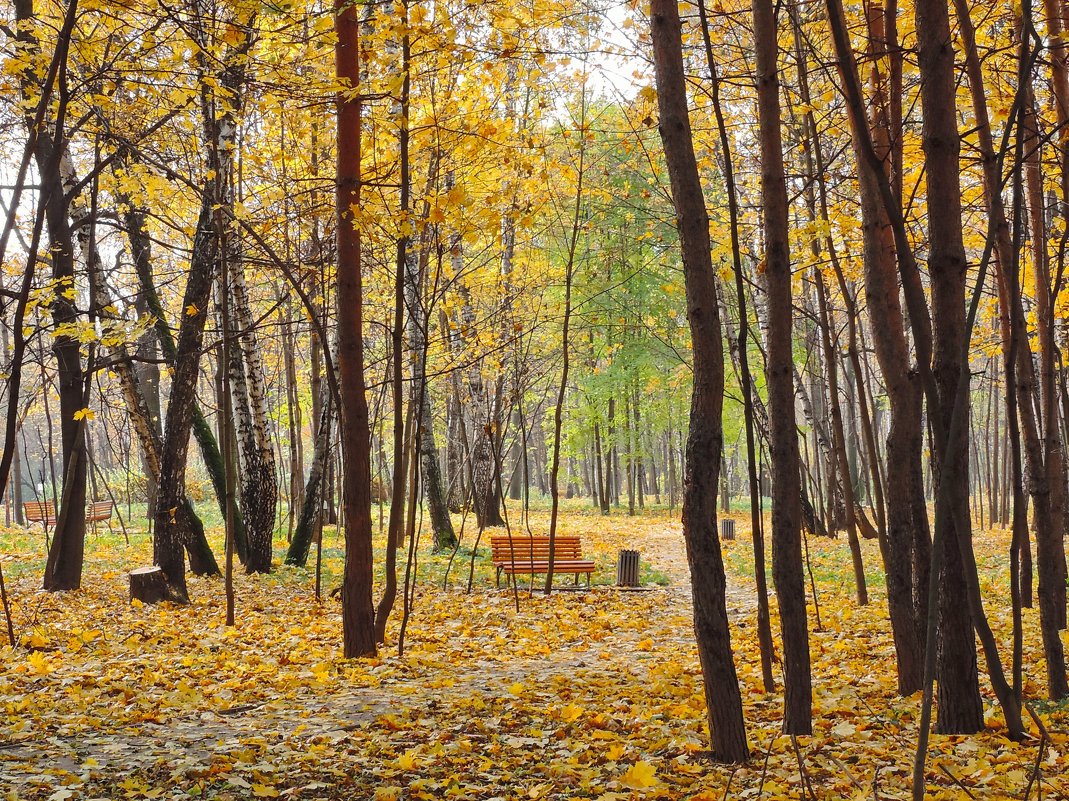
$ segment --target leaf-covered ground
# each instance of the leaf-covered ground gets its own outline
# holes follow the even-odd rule
[[[796,741],[779,735],[781,698],[761,692],[748,526],[740,519],[738,540],[725,544],[734,639],[754,760],[737,771],[705,762],[704,705],[690,623],[688,576],[679,525],[670,516],[602,518],[570,511],[562,531],[581,534],[600,565],[592,589],[532,595],[495,589],[483,547],[475,560],[474,587],[466,593],[470,549],[458,554],[443,590],[448,558],[421,552],[404,656],[397,656],[398,614],[380,659],[356,662],[340,660],[340,616],[337,600],[315,600],[313,571],[279,567],[270,577],[237,576],[238,627],[224,628],[221,581],[193,579],[191,607],[130,605],[124,572],[151,561],[147,536],[103,534],[91,539],[83,591],[53,596],[38,590],[43,545],[41,532],[6,532],[0,540],[20,646],[0,650],[0,788],[12,799],[137,798],[463,799],[802,798],[803,775],[818,799],[907,798],[920,697],[896,698],[889,631],[875,544],[865,543],[873,603],[865,609],[854,604],[845,540],[809,541],[822,626],[811,635],[815,690],[815,734]],[[991,698],[985,697],[990,727],[977,738],[933,737],[928,778],[931,798],[1022,798],[1035,775],[1046,798],[1069,798],[1069,716],[1065,707],[1034,704],[1054,737],[1038,762],[1039,741],[1007,742]],[[1004,588],[1007,535],[996,531],[976,538],[990,611],[1003,642],[1008,642],[1009,611]],[[612,588],[616,550],[637,547],[644,561],[645,592],[625,592]],[[1029,697],[1042,698],[1043,678],[1036,611],[1026,609]],[[326,534],[323,589],[336,587],[341,542]],[[545,517],[535,515],[532,527],[545,528]]]

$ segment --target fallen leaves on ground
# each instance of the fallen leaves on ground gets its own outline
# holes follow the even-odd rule
[[[11,532],[3,538],[19,647],[0,651],[0,787],[14,799],[166,798],[435,799],[720,799],[729,788],[730,798],[800,798],[803,774],[818,798],[907,798],[920,699],[896,697],[893,655],[876,546],[865,542],[872,604],[859,609],[852,597],[846,540],[809,541],[823,630],[812,632],[815,717],[813,737],[780,736],[781,698],[761,690],[750,544],[741,518],[738,540],[724,544],[734,642],[754,760],[739,769],[708,763],[705,706],[693,638],[686,563],[679,524],[667,515],[604,518],[571,511],[563,520],[563,533],[578,533],[598,565],[594,586],[541,595],[495,588],[484,545],[474,561],[463,549],[451,565],[449,588],[442,588],[449,555],[419,554],[419,580],[402,656],[397,656],[399,613],[377,660],[341,660],[338,602],[313,598],[313,571],[279,566],[271,576],[237,576],[238,627],[224,627],[222,581],[191,579],[192,606],[130,604],[124,574],[151,561],[148,538],[103,534],[91,540],[83,591],[53,595],[37,590],[41,544],[30,534]],[[990,727],[977,737],[933,737],[928,773],[929,798],[1021,798],[1038,765],[1045,798],[1069,798],[1066,708],[1036,703],[1053,739],[1037,764],[1038,740],[1006,741],[993,699],[984,696]],[[1002,643],[1010,641],[1004,565],[1009,535],[998,531],[976,537],[991,616]],[[665,577],[670,583],[631,593],[613,589],[615,553],[623,547],[640,549],[648,577]],[[1026,610],[1026,692],[1037,700],[1044,690],[1036,610]],[[336,586],[340,570],[340,541],[325,536],[323,594]],[[535,514],[530,525],[545,529],[545,515]],[[474,590],[464,590],[474,563]]]

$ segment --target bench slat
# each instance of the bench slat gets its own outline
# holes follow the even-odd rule
[[[505,573],[528,573],[532,572],[543,573],[548,571],[549,562],[521,562],[517,561],[515,565],[507,564],[501,566]],[[554,572],[568,573],[581,572],[592,572],[594,568],[594,563],[590,561],[572,561],[558,562],[554,561]]]

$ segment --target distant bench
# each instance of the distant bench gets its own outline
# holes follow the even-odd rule
[[[496,569],[496,582],[499,587],[502,573],[506,576],[548,574],[550,565],[549,536],[523,536],[491,535],[492,562]],[[591,575],[594,571],[594,561],[582,558],[581,540],[578,536],[559,535],[554,538],[552,565],[554,574],[573,574],[578,585],[580,575],[585,574],[589,588]]]
[[[46,526],[56,525],[57,519],[54,502],[49,501],[43,502],[28,502],[24,504],[24,512],[27,522],[34,523],[42,523]],[[113,506],[111,501],[92,502],[87,506],[85,519],[87,523],[92,523],[110,520],[112,516]]]
[[[45,526],[54,525],[57,521],[54,504],[50,502],[26,502],[24,505],[24,514],[27,522],[34,523],[43,523]]]

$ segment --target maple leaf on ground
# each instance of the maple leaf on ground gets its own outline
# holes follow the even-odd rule
[[[656,776],[656,769],[650,764],[644,761],[639,761],[630,767],[623,775],[620,780],[623,785],[636,789],[646,789],[655,786],[659,781]]]

